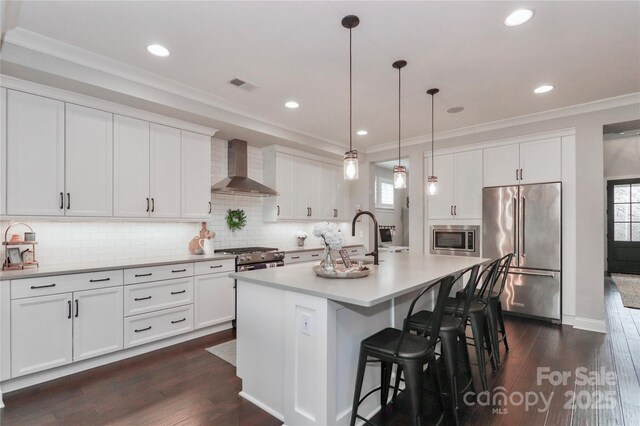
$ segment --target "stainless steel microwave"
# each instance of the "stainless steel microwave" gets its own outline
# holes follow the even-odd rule
[[[479,241],[480,227],[468,225],[433,225],[430,227],[431,233],[430,254],[451,255],[475,257],[480,257]]]

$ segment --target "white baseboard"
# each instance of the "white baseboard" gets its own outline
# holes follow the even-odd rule
[[[579,317],[575,317],[574,320],[573,328],[577,329],[584,330],[601,333],[607,333],[606,326],[606,322],[603,320],[597,320],[586,318]]]
[[[274,410],[270,407],[243,391],[239,393],[239,397],[240,396],[268,413],[283,422],[284,422],[284,415]]]
[[[0,383],[2,392],[6,393],[76,373],[122,360],[184,342],[232,328],[231,321],[197,330],[184,334],[161,340],[132,348],[122,350],[94,358],[67,365],[17,378],[4,381]],[[2,403],[1,394],[0,392],[0,408]]]
[[[575,322],[575,316],[571,315],[564,315],[563,313],[562,318],[562,324],[565,325],[569,325],[573,326]]]

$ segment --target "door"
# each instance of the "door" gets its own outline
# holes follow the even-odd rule
[[[72,293],[61,294],[20,299],[11,301],[11,369],[13,378],[67,364],[72,363]]]
[[[309,163],[307,160],[297,157],[293,157],[293,173],[290,179],[293,180],[293,218],[298,219],[308,219],[310,215],[309,208],[308,195],[313,189],[308,186]],[[320,184],[317,181],[314,186]]]
[[[319,182],[321,185],[321,212],[320,219],[329,220],[336,220],[337,216],[336,201],[336,187],[334,166],[326,164],[321,164],[321,181]]]
[[[482,216],[482,201],[483,171],[482,164],[483,158],[481,149],[474,151],[462,152],[454,155],[454,214],[456,219],[480,219]]]
[[[150,128],[150,177],[151,217],[162,218],[180,218],[181,188],[181,137],[179,129],[151,123]],[[207,209],[210,198],[210,161],[208,169],[203,163],[203,175],[208,172],[209,179],[204,181],[209,185],[204,196],[208,197],[204,204]],[[206,158],[210,158],[210,143],[209,150]],[[203,146],[203,153],[207,150]]]
[[[518,191],[518,186],[508,186],[504,187],[483,188],[482,217],[483,217],[482,228],[482,257],[494,259],[500,258],[510,253],[515,253],[517,245]]]
[[[148,217],[150,213],[149,184],[149,122],[118,115],[114,115],[114,217]]]
[[[452,219],[454,211],[454,155],[449,155],[435,156],[434,163],[435,174],[438,178],[438,185],[436,194],[427,194],[428,198],[428,213],[429,219]],[[427,176],[431,175],[434,173],[431,169],[431,160],[428,156],[426,163]]]
[[[276,191],[280,194],[277,196],[276,213],[278,219],[290,219],[294,217],[294,199],[295,195],[294,186],[294,158],[288,154],[276,153]]]
[[[82,291],[73,293],[73,360],[77,361],[90,358],[123,349],[123,288],[119,286],[100,289]]]
[[[557,183],[547,184],[525,185],[520,186],[519,225],[518,230],[519,234],[518,265],[522,268],[553,270],[557,271],[561,269],[561,184]]]
[[[188,218],[206,219],[210,218],[211,208],[211,137],[186,131],[181,132],[182,141],[181,145],[182,161],[181,173],[182,201],[181,199],[182,208],[181,217]]]
[[[66,131],[65,144],[65,173],[66,205],[65,216],[100,216],[104,217],[113,215],[112,201],[113,197],[113,114],[98,110],[67,103],[65,118]]]
[[[523,184],[553,182],[561,181],[561,142],[560,138],[552,138],[543,140],[524,143],[520,143],[520,183]]]
[[[234,279],[229,278],[227,273],[222,274],[214,274],[198,276],[194,276],[195,288],[195,321],[194,328],[201,328],[233,320],[235,317],[235,296],[234,287],[235,283]]]
[[[30,215],[59,216],[64,215],[63,195],[64,191],[64,103],[59,101],[15,91],[7,90],[7,155],[6,159],[7,215]]]
[[[514,144],[491,148],[483,149],[483,166],[484,186],[488,187],[514,185],[518,183],[519,161],[520,156],[518,144]]]
[[[607,187],[608,204],[607,209],[607,247],[608,273],[619,273],[640,274],[640,179],[621,180],[609,181]]]

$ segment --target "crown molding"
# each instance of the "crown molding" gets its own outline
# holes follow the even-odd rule
[[[226,105],[224,98],[209,93],[190,86],[126,64],[86,50],[19,27],[6,33],[2,50],[3,60],[88,84],[96,84],[88,80],[87,69],[103,74],[100,80],[101,87],[111,90],[118,85],[114,79],[120,79],[204,105],[219,110],[222,117],[211,118],[287,140],[334,154],[341,155],[345,152],[346,148],[337,142],[252,115]],[[45,55],[63,62],[64,72],[60,71],[56,72],[42,61],[34,60],[33,53]],[[204,116],[212,116],[208,110]],[[24,51],[19,53],[16,49]]]
[[[435,140],[443,140],[473,134],[549,120],[631,105],[640,105],[640,92],[636,92],[615,97],[603,99],[576,105],[509,118],[435,133]],[[380,152],[393,149],[397,149],[397,141],[367,146],[366,153]],[[422,144],[427,144],[431,142],[431,135],[422,135],[415,137],[406,139],[402,142],[404,147]]]

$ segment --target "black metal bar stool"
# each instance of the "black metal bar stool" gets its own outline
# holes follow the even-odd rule
[[[450,411],[455,424],[459,424],[458,415],[458,399],[459,389],[457,381],[458,369],[458,345],[462,350],[462,356],[464,360],[469,378],[469,384],[473,390],[473,383],[465,333],[469,310],[477,284],[478,272],[481,265],[475,265],[461,272],[454,281],[454,285],[468,275],[468,280],[464,290],[464,298],[457,299],[458,305],[462,310],[462,314],[458,317],[451,314],[445,314],[442,319],[439,334],[442,348],[442,352],[448,384],[448,394],[450,398]],[[430,328],[433,312],[424,310],[408,317],[405,321],[405,329],[420,334],[432,335],[432,331]],[[397,370],[393,396],[392,400],[395,400],[399,386],[402,371],[400,365]]]
[[[408,317],[412,315],[415,304],[424,294],[437,287],[438,291],[437,301],[428,327],[432,330],[432,336],[420,335],[414,335],[404,329],[386,328],[365,339],[361,342],[359,359],[354,394],[350,425],[355,425],[356,419],[364,420],[368,424],[373,424],[357,413],[358,407],[366,398],[377,390],[381,391],[381,404],[384,409],[387,401],[390,384],[390,370],[394,363],[403,369],[405,376],[406,390],[409,396],[412,413],[413,425],[420,425],[422,413],[423,385],[423,367],[426,363],[432,369],[436,390],[440,397],[440,403],[443,404],[436,364],[435,346],[437,341],[446,302],[454,280],[454,276],[446,276],[431,284],[421,291],[413,301],[410,307]],[[381,361],[385,369],[381,376],[381,386],[369,392],[361,399],[361,393],[365,370],[369,358]]]
[[[500,259],[498,270],[497,282],[493,289],[484,298],[488,301],[487,312],[492,350],[496,364],[501,365],[499,347],[499,343],[503,342],[505,346],[505,351],[509,351],[503,313],[502,311],[501,296],[504,291],[510,266],[514,255],[511,253]],[[499,287],[496,286],[499,282]]]

